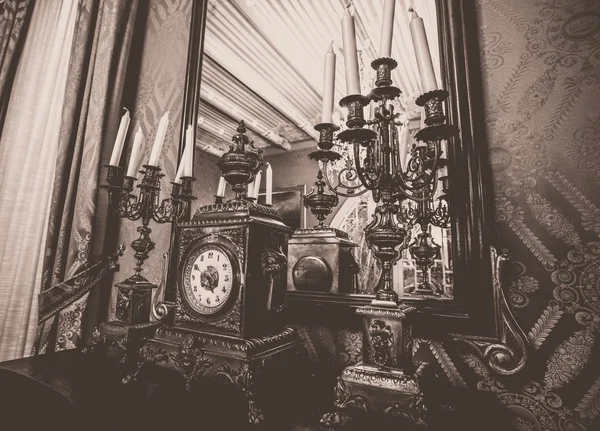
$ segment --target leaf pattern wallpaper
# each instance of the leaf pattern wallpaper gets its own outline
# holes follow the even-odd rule
[[[600,3],[596,0],[477,0],[476,5],[478,16],[490,165],[493,171],[497,247],[509,250],[512,259],[507,272],[509,303],[532,346],[534,357],[516,383],[509,378],[496,377],[478,357],[461,345],[433,340],[417,340],[413,350],[439,367],[439,375],[451,384],[495,393],[512,415],[514,428],[518,430],[600,430],[600,349],[598,339],[600,324],[600,121]],[[170,108],[172,125],[179,124],[182,99],[190,1],[152,0],[138,99],[132,127],[142,126],[146,139],[150,139],[162,113]],[[310,357],[316,361],[341,367],[361,360],[362,342],[359,328],[323,327],[300,327]],[[147,275],[154,282],[161,281],[161,253],[169,247],[169,228],[152,226],[156,248],[149,260]],[[171,126],[163,153],[168,178],[174,172],[178,127]],[[120,242],[130,242],[135,236],[135,225],[123,222]],[[134,260],[124,258],[117,278],[130,274]]]
[[[513,260],[510,270],[509,301],[535,352],[534,365],[524,372],[526,382],[519,391],[508,391],[502,381],[495,381],[481,371],[480,365],[463,358],[470,369],[464,377],[476,375],[475,385],[481,389],[494,391],[513,414],[515,430],[591,430],[600,428],[600,352],[597,346],[600,315],[600,198],[600,108],[597,102],[600,96],[600,2],[589,0],[535,0],[526,2],[511,0],[479,0],[477,5],[480,28],[480,39],[490,163],[492,167],[495,193],[498,246],[509,250]]]

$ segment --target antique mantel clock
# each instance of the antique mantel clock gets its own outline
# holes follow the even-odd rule
[[[183,376],[188,390],[196,379],[202,376],[215,378],[238,386],[248,400],[249,423],[258,423],[269,416],[269,395],[280,393],[287,376],[292,374],[289,369],[300,351],[301,344],[294,329],[284,328],[281,314],[285,305],[286,283],[286,257],[282,251],[292,230],[282,222],[274,207],[257,204],[245,196],[245,184],[250,183],[262,165],[262,154],[249,142],[243,120],[239,125],[230,150],[217,162],[223,176],[231,185],[236,194],[234,199],[201,207],[190,221],[176,224],[172,251],[176,261],[176,301],[164,323],[140,348],[138,370],[124,379],[127,381],[135,377],[142,364],[152,363],[179,371]]]

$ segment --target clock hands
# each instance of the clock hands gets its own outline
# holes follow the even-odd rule
[[[214,293],[214,289],[218,287],[219,281],[219,272],[215,267],[208,265],[205,270],[201,272],[201,286],[206,290],[210,290],[211,293]]]

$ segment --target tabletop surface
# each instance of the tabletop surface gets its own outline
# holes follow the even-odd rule
[[[66,351],[0,363],[0,415],[5,425],[9,419],[14,421],[16,429],[32,429],[42,423],[49,430],[48,422],[56,421],[61,429],[134,430],[175,429],[179,426],[198,429],[198,424],[209,430],[246,430],[246,405],[244,395],[233,386],[207,379],[197,381],[189,392],[184,389],[183,381],[176,373],[159,369],[147,369],[136,382],[125,385],[120,381],[126,372],[117,360],[109,359],[104,356],[76,351]],[[307,418],[287,418],[288,424],[276,427],[281,431],[306,431],[319,430],[317,414]],[[24,405],[30,413],[22,414]]]
[[[241,431],[256,429],[247,425],[247,402],[242,392],[234,386],[208,379],[200,379],[194,382],[191,391],[186,391],[182,377],[176,372],[155,367],[146,367],[136,381],[126,385],[120,380],[128,373],[119,361],[97,353],[88,353],[72,350],[0,363],[0,417],[2,430],[23,431],[45,429],[105,431],[117,430],[136,431],[172,430]],[[515,428],[494,394],[465,388],[453,388],[442,385],[425,394],[430,406],[450,405],[451,409],[443,409],[429,415],[427,431],[450,430],[496,430],[508,431]],[[277,422],[262,428],[271,431],[324,431],[318,424],[322,414],[332,411],[335,376],[324,377],[322,373],[312,373],[307,389],[290,388],[291,393],[296,396],[292,405],[294,414],[287,412]],[[409,423],[398,425],[367,416],[359,420],[352,421],[344,430],[355,431],[413,430],[418,428]],[[291,394],[273,394],[278,397]]]

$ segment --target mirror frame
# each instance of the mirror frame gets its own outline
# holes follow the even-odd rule
[[[421,337],[453,336],[457,338],[506,343],[507,326],[521,339],[522,331],[517,327],[505,301],[499,276],[499,261],[493,248],[493,200],[490,164],[488,158],[476,14],[472,0],[436,0],[440,42],[440,60],[443,86],[451,93],[446,106],[449,122],[460,128],[460,136],[449,146],[450,182],[452,189],[461,191],[451,197],[454,296],[452,300],[423,299],[406,297],[402,301],[416,306],[419,312],[414,324],[414,336]],[[370,303],[375,295],[297,292],[288,292],[288,314],[290,323],[342,324],[346,321],[356,323],[358,318],[354,313],[356,308]],[[206,23],[206,0],[193,1],[183,121],[187,124],[197,121],[204,34]],[[170,263],[164,299],[166,305],[174,303],[176,271]],[[178,153],[183,153],[183,132]]]

